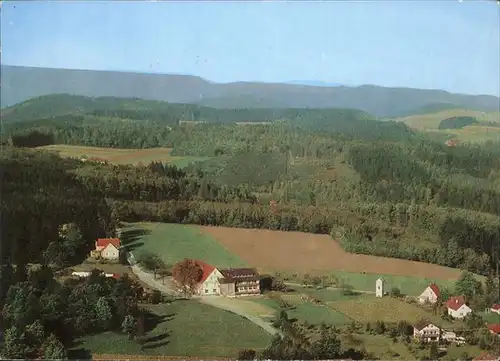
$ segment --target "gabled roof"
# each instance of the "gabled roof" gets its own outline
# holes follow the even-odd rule
[[[429,286],[436,296],[439,297],[440,295],[440,289],[438,285],[434,283],[430,284]]]
[[[496,334],[499,334],[500,336],[500,324],[490,324],[489,326],[488,324],[488,329],[492,332]]]
[[[432,323],[426,320],[419,320],[414,326],[415,329],[419,330],[419,331],[432,324]]]
[[[105,247],[109,245],[110,243],[117,248],[119,248],[121,244],[121,242],[119,238],[98,238],[96,242],[96,247]]]
[[[496,310],[500,310],[500,304],[494,304],[491,308],[491,309]]]
[[[200,281],[200,283],[204,282],[209,276],[209,275],[217,268],[204,262],[199,260],[195,260],[195,263],[201,268],[203,272],[202,277]]]
[[[456,311],[461,307],[466,304],[465,299],[463,296],[453,296],[455,297],[450,297],[446,303],[446,305],[447,307]]]

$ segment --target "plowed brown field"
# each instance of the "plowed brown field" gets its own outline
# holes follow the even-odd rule
[[[201,231],[213,237],[231,252],[237,255],[248,264],[263,270],[278,270],[317,274],[329,271],[362,272],[380,274],[449,280],[458,279],[459,270],[426,263],[390,258],[355,254],[345,252],[338,242],[334,240],[328,235],[320,235],[297,232],[287,232],[264,230],[221,227],[200,227]]]

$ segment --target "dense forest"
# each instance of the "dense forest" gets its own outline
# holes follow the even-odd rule
[[[310,232],[332,235],[347,251],[429,262],[464,269],[486,275],[496,271],[500,253],[500,144],[491,142],[450,147],[409,129],[402,123],[378,121],[366,113],[344,109],[224,110],[130,99],[48,96],[5,110],[3,147],[0,159],[2,197],[0,207],[0,305],[2,309],[2,354],[10,358],[66,358],[74,340],[86,334],[108,330],[125,332],[134,338],[147,314],[138,306],[141,298],[136,284],[128,279],[107,279],[96,273],[84,281],[56,281],[53,272],[78,263],[86,257],[97,237],[114,236],[118,221],[150,221]],[[182,169],[158,162],[136,165],[97,164],[59,156],[35,147],[48,144],[60,144],[126,148],[170,147],[172,155],[200,157]],[[298,356],[316,355],[321,342],[337,342],[325,330],[322,339],[310,349],[296,350]],[[263,352],[270,357],[284,357],[277,339]],[[339,355],[338,346],[327,355]]]
[[[88,97],[48,96],[10,110],[6,124],[8,143],[15,147],[31,147],[51,143],[123,148],[171,147],[175,156],[199,156],[205,159],[180,170],[158,163],[141,166],[90,165],[68,160],[41,159],[40,168],[54,175],[48,163],[61,164],[57,172],[66,172],[67,182],[83,187],[91,196],[85,198],[99,203],[93,207],[109,207],[107,219],[99,221],[103,232],[113,219],[131,220],[148,220],[306,231],[331,234],[349,251],[412,259],[459,267],[485,274],[498,262],[500,235],[500,146],[496,143],[451,147],[411,130],[401,123],[377,121],[368,114],[354,110],[330,109],[294,109],[278,110],[264,109],[230,110],[129,99],[98,98],[86,104]],[[187,119],[202,120],[207,123],[183,123]],[[32,152],[30,157],[44,158],[50,156]],[[269,208],[270,199],[279,202],[276,208]],[[58,97],[66,99],[60,106],[53,99]],[[55,226],[43,232],[54,234]],[[69,218],[62,223],[77,222]]]

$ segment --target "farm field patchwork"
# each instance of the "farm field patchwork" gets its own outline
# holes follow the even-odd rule
[[[133,252],[136,257],[141,252],[148,251],[156,254],[162,258],[164,262],[171,265],[185,258],[199,259],[208,263],[222,267],[243,267],[248,265],[238,257],[229,251],[215,239],[208,234],[203,233],[200,228],[193,226],[179,224],[157,223],[144,222],[129,224],[122,230],[122,238],[125,244],[133,248]],[[128,244],[127,235],[137,230],[146,232],[146,233]]]
[[[210,157],[192,157],[170,156],[171,148],[159,148],[137,149],[108,148],[66,145],[51,145],[38,147],[37,149],[52,151],[56,152],[63,157],[70,157],[79,158],[83,156],[103,158],[113,164],[129,164],[136,165],[140,163],[147,164],[153,161],[159,161],[175,165],[180,168],[187,166],[191,163],[208,159]]]
[[[452,288],[460,274],[459,270],[435,265],[405,260],[347,253],[340,245],[329,236],[303,233],[221,227],[206,227],[202,226],[143,222],[145,223],[131,223],[124,229],[125,244],[127,231],[144,230],[148,233],[137,238],[130,245],[135,255],[143,251],[155,252],[169,265],[185,258],[196,258],[221,267],[239,267],[250,266],[258,268],[262,272],[275,272],[320,275],[331,275],[359,290],[374,291],[375,280],[381,276],[386,280],[388,289],[395,286],[405,294],[417,296],[433,281],[441,287]]]
[[[210,357],[218,356],[225,357],[235,357],[240,348],[251,348],[259,350],[266,347],[270,340],[270,335],[254,324],[239,316],[229,312],[191,300],[187,301],[175,301],[169,305],[149,305],[145,306],[153,315],[145,327],[149,330],[146,335],[146,342],[142,349],[136,341],[129,341],[126,335],[108,332],[90,336],[84,337],[76,348],[89,349],[92,353],[103,354],[126,354],[187,356]]]

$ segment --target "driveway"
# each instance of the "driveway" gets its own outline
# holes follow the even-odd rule
[[[238,307],[237,299],[231,299],[230,303],[228,298],[221,296],[205,296],[203,297],[195,297],[199,302],[231,312],[247,319],[263,329],[272,335],[276,334],[278,331],[267,321],[259,317],[254,316],[240,307]],[[172,279],[170,278],[163,283],[163,282],[156,280],[151,273],[146,272],[141,269],[135,260],[133,254],[129,252],[127,258],[133,273],[143,282],[150,287],[164,293],[176,296],[181,296],[181,294],[172,287]]]

